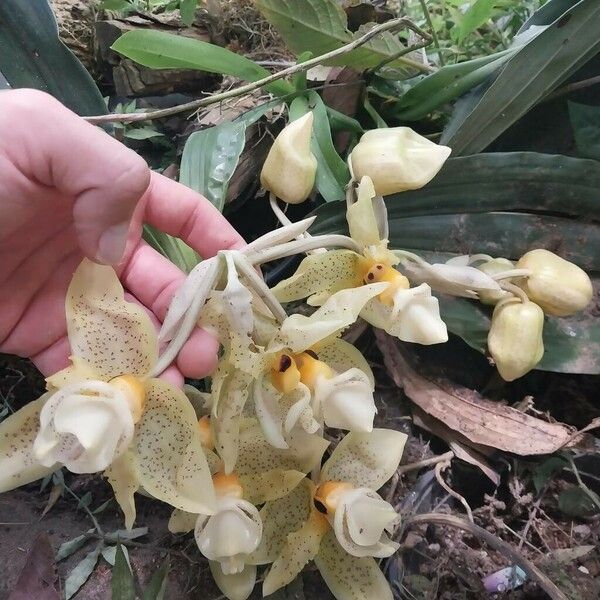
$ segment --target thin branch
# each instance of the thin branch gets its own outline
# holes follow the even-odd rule
[[[551,101],[557,98],[570,93],[576,91],[590,87],[594,85],[600,84],[600,75],[583,80],[567,84],[551,93],[542,100],[542,102],[546,102]]]
[[[404,520],[404,526],[407,528],[414,525],[423,524],[431,524],[443,525],[457,528],[474,535],[499,552],[503,554],[526,572],[530,579],[536,582],[548,595],[553,600],[568,600],[567,596],[534,564],[509,544],[481,527],[453,515],[430,513],[426,513],[409,517]]]
[[[400,466],[396,472],[401,475],[411,471],[420,469],[424,467],[434,465],[440,462],[446,462],[453,459],[455,455],[453,451],[449,451],[439,456],[435,456],[412,463]]]
[[[433,43],[436,48],[440,64],[440,68],[441,67],[445,66],[445,62],[443,56],[440,46],[436,31],[435,31],[429,10],[426,4],[425,0],[419,0],[426,20],[431,32]]]
[[[131,123],[167,117],[187,111],[191,111],[238,96],[250,93],[273,82],[299,72],[306,71],[315,66],[352,51],[366,43],[381,33],[403,27],[407,27],[418,33],[427,43],[431,43],[431,36],[408,19],[404,18],[394,19],[374,27],[358,38],[334,50],[309,60],[272,74],[262,79],[222,93],[199,99],[173,107],[149,111],[141,113],[123,114],[118,113],[105,115],[83,117],[86,121],[97,124],[113,122]],[[418,62],[404,59],[411,66],[425,72],[431,71],[430,67]],[[408,51],[414,50],[418,46],[413,46]]]

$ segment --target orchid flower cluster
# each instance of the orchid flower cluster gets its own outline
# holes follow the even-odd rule
[[[496,303],[488,345],[502,375],[507,379],[533,368],[541,358],[543,314],[566,315],[585,307],[591,294],[585,272],[543,249],[528,253],[516,264],[482,255],[455,258],[443,264],[431,264],[413,253],[389,248],[387,214],[381,195],[422,187],[436,175],[451,151],[405,128],[367,132],[348,158],[353,179],[348,187],[347,218],[350,235],[308,235],[313,218],[291,224],[277,205],[277,197],[288,202],[303,202],[314,187],[316,161],[310,150],[312,113],[286,127],[275,141],[260,178],[283,225],[238,251],[225,251],[198,264],[176,294],[158,335],[144,310],[127,301],[114,270],[84,260],[74,275],[65,302],[72,365],[47,379],[47,393],[0,423],[0,492],[28,483],[64,467],[75,473],[102,473],[110,483],[129,529],[136,519],[135,493],[143,493],[173,506],[169,527],[172,532],[192,532],[220,590],[231,600],[246,600],[256,583],[258,565],[270,565],[262,586],[265,596],[290,583],[312,559],[338,600],[391,599],[393,594],[375,559],[389,557],[399,547],[393,536],[400,516],[378,492],[398,469],[406,439],[404,433],[375,427],[374,377],[363,354],[340,336],[360,317],[403,341],[424,344],[444,343],[448,336],[434,291]],[[214,333],[223,348],[207,394],[189,388],[186,394],[158,377],[173,360],[197,324]],[[269,290],[256,269],[264,263],[300,253],[307,254],[292,276]],[[303,299],[316,308],[312,314],[288,314],[281,303]],[[330,449],[330,428],[342,431],[340,443]]]

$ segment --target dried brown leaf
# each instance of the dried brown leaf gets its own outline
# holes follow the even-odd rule
[[[426,413],[436,418],[452,430],[464,436],[471,442],[523,456],[530,455],[549,454],[573,442],[574,429],[562,423],[550,423],[524,413],[514,408],[490,401],[477,392],[447,380],[430,378],[416,372],[402,354],[400,342],[381,331],[376,331],[377,340],[384,357],[384,362],[396,385],[404,389],[405,394]]]

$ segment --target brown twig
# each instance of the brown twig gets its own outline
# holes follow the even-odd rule
[[[401,475],[405,473],[442,462],[446,462],[451,460],[455,456],[453,451],[449,451],[439,456],[435,456],[412,463],[400,466],[396,472]]]
[[[449,486],[446,482],[443,477],[442,471],[450,466],[450,461],[448,460],[442,462],[438,462],[435,466],[435,474],[438,484],[449,494],[460,502],[466,510],[469,521],[472,523],[474,522],[472,511],[468,503],[464,497]]]
[[[455,516],[451,515],[432,513],[426,513],[409,517],[404,520],[404,528],[421,524],[434,524],[448,526],[460,529],[477,537],[496,550],[504,555],[526,572],[530,579],[536,582],[548,595],[553,600],[568,600],[567,596],[534,564],[509,544],[481,527]]]
[[[374,27],[356,39],[336,49],[268,76],[262,79],[222,93],[199,99],[173,107],[137,113],[127,114],[118,113],[105,115],[83,117],[90,123],[99,124],[111,122],[132,123],[166,117],[183,112],[195,110],[234,97],[249,93],[273,82],[299,72],[305,71],[315,66],[347,53],[363,45],[381,33],[403,27],[407,27],[418,33],[427,43],[431,42],[431,35],[420,28],[409,19],[404,17],[388,21]],[[418,62],[405,58],[404,61],[411,66],[420,70],[430,72],[430,67]],[[422,47],[423,43],[410,47],[410,52],[418,46]]]

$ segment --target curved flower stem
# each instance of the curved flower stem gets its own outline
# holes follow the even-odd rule
[[[511,283],[502,281],[499,285],[502,289],[511,293],[516,296],[525,304],[530,301],[526,293],[522,289],[515,285]]]
[[[492,256],[485,254],[481,253],[469,256],[469,265],[479,261],[490,261],[494,260]]]
[[[250,262],[256,266],[268,262],[289,256],[306,252],[320,248],[332,247],[345,248],[360,253],[360,246],[351,238],[347,236],[335,234],[325,235],[312,236],[308,239],[301,239],[285,243],[275,247],[251,252],[244,252]]]
[[[531,275],[531,271],[527,269],[514,269],[505,271],[490,275],[494,280],[498,281],[503,279],[514,278],[528,277]]]
[[[398,250],[396,249],[391,251],[401,259],[403,258],[417,263],[423,266],[432,266],[426,260],[414,253],[404,250]]]
[[[251,285],[252,291],[257,294],[269,309],[280,324],[288,317],[281,304],[249,262],[247,258],[243,256],[240,252],[233,251],[233,259],[235,266],[238,270],[247,280]]]

